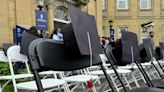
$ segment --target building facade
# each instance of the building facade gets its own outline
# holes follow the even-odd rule
[[[102,0],[103,6],[103,29],[105,30],[103,34],[106,36],[109,36],[109,25],[108,21],[111,20],[113,20],[113,27],[115,30],[115,37],[117,38],[120,31],[121,30],[125,30],[135,32],[138,36],[140,44],[141,43],[143,38],[148,35],[149,31],[154,31],[155,34],[154,39],[156,47],[162,40],[164,43],[164,0]],[[146,28],[142,28],[141,25],[150,22],[154,23],[150,26]]]
[[[38,0],[0,0],[0,41],[0,48],[2,45],[2,43],[9,43],[13,42],[13,29],[14,29],[16,25],[22,25],[28,28],[31,26],[35,26],[35,10],[37,10]],[[49,34],[56,28],[68,23],[72,21],[71,20],[69,14],[65,5],[67,3],[69,3],[75,6],[88,13],[89,14],[94,15],[97,23],[97,27],[99,35],[102,35],[102,13],[101,4],[101,0],[44,0],[44,5],[43,10],[48,12],[48,30]]]

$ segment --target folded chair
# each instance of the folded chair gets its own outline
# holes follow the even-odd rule
[[[152,43],[151,39],[147,38],[149,39],[143,39],[143,43],[141,48],[140,49],[140,55],[142,60],[140,61],[143,62],[148,62],[152,65],[150,65],[150,69],[149,69],[153,74],[155,79],[156,75],[155,77],[154,73],[158,73],[156,74],[159,75],[161,76],[161,75],[157,67],[157,66],[160,67],[161,67],[159,63],[159,62],[154,59],[155,57],[157,60],[158,56],[156,58],[156,53],[152,44]],[[151,80],[151,77],[150,78]]]
[[[163,69],[164,61],[164,42],[159,42],[159,47],[156,47],[156,52],[158,57],[156,57],[158,61],[157,64],[159,61],[159,65],[161,65],[161,67],[159,66],[157,67]],[[163,70],[162,69],[162,71],[163,71]],[[163,75],[162,74],[162,76],[163,76]]]
[[[156,52],[158,56],[158,59],[161,60],[163,59],[164,61],[164,42],[160,42],[159,45],[159,47],[156,47]]]
[[[124,32],[122,33],[121,46],[121,50],[120,48],[118,49],[122,51],[121,52],[122,56],[121,54],[122,57],[119,57],[121,61],[118,62],[122,62],[119,64],[127,65],[125,64],[129,64],[132,62],[136,63],[134,62],[140,61],[139,50],[138,42],[137,37],[137,35],[133,33],[129,32]],[[162,89],[156,88],[152,88],[152,86],[151,85],[149,80],[147,80],[147,76],[144,75],[146,82],[148,82],[148,83],[151,87],[141,87],[133,89],[129,91],[124,85],[123,80],[122,82],[121,78],[116,70],[116,64],[117,60],[116,59],[114,59],[118,57],[114,57],[114,56],[110,48],[107,48],[105,51],[106,54],[108,59],[109,59],[110,63],[111,63],[112,67],[114,70],[116,74],[119,79],[120,82],[123,87],[125,92],[163,92],[164,90]],[[142,71],[143,72],[140,67],[139,66],[140,71]],[[136,62],[137,65],[138,67],[138,65]]]
[[[157,69],[157,66],[155,64],[156,62],[158,66],[159,66],[163,73],[164,73],[164,71],[158,60],[154,49],[153,48],[152,44],[150,39],[144,39],[144,44],[143,42],[144,46],[146,55],[145,55],[148,60],[151,60],[151,62],[153,66],[159,75],[160,77],[160,79],[155,79],[151,81],[152,85],[155,87],[164,88],[164,83],[163,76],[160,71],[158,67]],[[154,58],[153,57],[155,57],[155,61]]]
[[[147,41],[147,39],[144,39],[142,44],[139,46],[140,50],[141,63],[144,64],[148,64],[146,67],[145,71],[146,71],[151,81],[152,80],[154,76],[154,78],[158,77],[159,74],[158,73],[154,68],[154,66],[151,61],[152,61],[152,60],[151,56],[149,52],[150,52],[149,48],[146,47],[146,45],[145,41]],[[155,75],[156,72],[157,75]]]

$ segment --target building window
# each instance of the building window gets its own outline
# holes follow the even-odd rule
[[[117,9],[120,10],[124,10],[128,9],[128,0],[117,0]]]
[[[106,0],[102,0],[102,10],[106,10]]]
[[[58,8],[54,13],[54,18],[67,21],[70,21],[70,17],[68,11],[67,10],[62,8]]]
[[[161,4],[162,9],[164,9],[164,0],[160,0],[162,1]]]
[[[151,0],[140,0],[140,9],[151,9]]]
[[[119,27],[119,30],[122,31],[128,31],[128,27]]]

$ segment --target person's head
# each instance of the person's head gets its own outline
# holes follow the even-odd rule
[[[149,31],[149,36],[153,38],[154,36],[154,32],[152,30],[150,33]]]
[[[37,28],[34,26],[30,27],[30,29],[28,31],[28,33],[33,34],[31,35],[39,36],[38,31],[37,33]]]
[[[105,37],[102,37],[101,41],[103,46],[104,44],[105,46]]]
[[[57,32],[61,32],[61,28],[59,28],[58,27]]]

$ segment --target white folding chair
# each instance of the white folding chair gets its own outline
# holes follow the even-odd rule
[[[0,76],[0,80],[8,80],[2,87],[2,91],[6,85],[11,82],[12,78],[12,76],[10,75],[3,75],[5,76]],[[3,62],[9,63],[9,66],[13,64],[11,63],[10,63],[7,57],[7,55],[6,57],[3,51],[0,51],[0,61]],[[27,73],[29,74],[23,74],[19,75],[21,74],[14,75],[15,80],[16,79],[23,78],[31,77],[34,75]],[[12,73],[11,68],[10,66],[10,73]]]
[[[9,62],[10,70],[11,74],[10,79],[12,79],[13,84],[14,88],[14,92],[17,92],[17,89],[21,89],[26,90],[24,89],[28,90],[37,91],[37,87],[35,81],[30,81],[18,83],[17,84],[16,79],[27,78],[34,76],[32,75],[34,74],[30,74],[30,70],[28,64],[28,60],[27,56],[20,54],[20,46],[12,46],[8,49],[7,54]],[[56,87],[64,85],[62,86],[64,86],[64,90],[68,92],[70,91],[66,88],[65,87],[66,81],[58,79],[52,78],[48,78],[50,79],[44,79],[41,81],[43,85],[43,87],[46,91],[48,89],[52,90],[49,88],[54,88]],[[25,63],[27,68],[27,72],[29,73],[25,74],[21,74],[17,75],[17,73],[15,76],[13,66],[12,67],[12,62],[20,62],[20,61]],[[6,78],[6,77],[7,76],[3,77]]]

